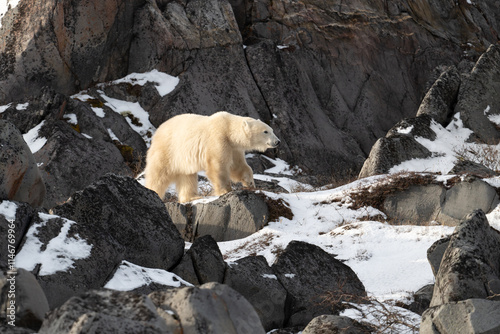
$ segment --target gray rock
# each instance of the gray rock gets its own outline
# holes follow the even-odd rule
[[[169,269],[180,260],[184,252],[184,242],[171,220],[161,200],[151,191],[142,186],[135,180],[129,177],[107,174],[87,188],[74,194],[68,202],[53,209],[54,213],[88,226],[98,225],[127,249],[125,256],[127,260],[137,265],[156,268]]]
[[[496,144],[500,139],[500,133],[495,124],[488,119],[488,116],[498,114],[500,109],[500,98],[497,93],[500,89],[500,83],[497,79],[500,74],[500,46],[492,44],[484,54],[479,59],[471,72],[463,81],[461,85],[455,112],[459,112],[465,126],[471,129],[478,138],[485,143]]]
[[[384,201],[383,206],[383,212],[389,217],[405,222],[412,223],[429,222],[435,220],[441,210],[441,206],[445,199],[446,194],[446,190],[443,186],[436,184],[431,184],[427,185],[417,185],[411,186],[407,189],[388,195]]]
[[[155,306],[148,297],[129,292],[122,292],[107,290],[94,290],[72,298],[56,309],[45,319],[39,332],[40,334],[85,333],[93,334],[102,333],[175,333],[182,330],[180,326],[171,315],[165,312],[158,312]]]
[[[483,211],[477,210],[472,213],[459,225],[455,228],[440,265],[436,278],[431,307],[451,302],[474,298],[484,298],[500,293],[500,272],[498,250],[500,246],[500,233],[494,229],[490,227]]]
[[[278,257],[272,267],[278,278],[289,294],[290,304],[286,307],[289,307],[289,318],[287,322],[287,326],[306,325],[315,317],[322,314],[338,314],[342,301],[362,302],[367,293],[362,283],[353,270],[317,246],[298,241],[292,241]]]
[[[14,322],[16,326],[29,328],[36,331],[40,328],[47,312],[49,311],[49,305],[43,290],[32,273],[21,268],[12,271],[8,271],[0,274],[0,307],[1,305],[0,318],[6,323]],[[10,307],[13,307],[14,316],[10,318]],[[16,296],[12,299],[10,295]],[[15,304],[11,304],[12,300]]]
[[[427,251],[427,258],[429,262],[434,276],[437,276],[441,262],[445,252],[448,247],[451,237],[450,236],[440,239],[433,243]]]
[[[448,333],[475,334],[500,333],[500,302],[482,299],[468,299],[461,301],[448,303],[428,309],[423,313],[420,329],[420,334],[443,334]]]
[[[414,158],[427,158],[431,156],[431,152],[419,143],[412,137],[402,134],[395,134],[388,137],[383,137],[376,141],[372,148],[368,157],[365,161],[357,178],[362,178],[375,175],[388,173],[390,169],[404,161],[410,160]]]
[[[13,200],[13,201],[26,202],[34,206],[41,206],[45,198],[46,190],[45,185],[35,160],[28,146],[24,140],[19,130],[11,123],[0,119],[0,199]]]
[[[211,282],[215,282],[222,283],[224,278],[224,274],[226,267],[224,260],[216,241],[209,235],[206,235],[195,240],[188,252],[190,254],[195,272],[198,279],[201,284]]]
[[[27,231],[32,219],[36,215],[36,211],[29,204],[2,200],[0,205],[3,209],[3,214],[0,214],[0,235],[5,237],[0,238],[0,254],[5,254],[0,260],[0,270],[10,268],[13,262],[12,256],[15,255],[18,250],[24,236]],[[6,215],[7,209],[11,209],[14,213],[12,216]],[[8,239],[8,235],[13,233],[11,232],[14,231],[13,235],[14,239]],[[9,240],[13,240],[14,242],[10,244]]]
[[[475,176],[481,178],[487,178],[495,176],[499,174],[485,166],[478,163],[466,160],[460,159],[455,163],[454,167],[450,170],[449,174],[454,174],[461,175],[466,174]]]
[[[406,308],[420,315],[429,307],[432,297],[434,288],[434,284],[428,284],[421,288],[413,294],[414,301]]]
[[[68,242],[76,242],[90,248],[90,253],[84,258],[64,260],[73,264],[68,268],[56,270],[50,269],[50,263],[41,263],[32,270],[45,292],[51,308],[59,306],[72,296],[93,289],[101,288],[122,261],[127,260],[137,265],[168,270],[178,262],[183,254],[184,242],[169,217],[161,200],[151,191],[143,187],[133,179],[110,174],[102,178],[80,192],[75,193],[70,201],[53,209],[53,213],[60,216],[39,214],[32,219],[29,235],[23,241],[23,247],[34,243],[43,250],[55,237],[63,238]],[[48,262],[59,262],[58,258],[51,258]]]
[[[269,212],[268,207],[264,199],[253,192],[245,190],[231,192],[222,196],[218,199],[208,203],[201,203],[193,205],[193,235],[198,236],[210,235],[217,241],[225,241],[243,238],[252,234],[260,229],[267,224],[269,217]]]
[[[194,237],[193,235],[191,219],[190,218],[192,215],[191,207],[188,205],[175,202],[166,202],[165,206],[172,220],[172,221],[186,241],[194,241]]]
[[[306,327],[302,332],[302,334],[329,334],[333,333],[340,334],[368,334],[373,332],[373,328],[371,328],[356,321],[347,317],[334,315],[322,315],[313,319]]]
[[[460,85],[460,75],[456,67],[450,66],[444,71],[429,90],[422,101],[417,112],[417,117],[423,115],[429,115],[436,121],[445,127],[452,116],[456,101]]]
[[[154,304],[160,309],[167,311],[174,311],[181,324],[183,333],[190,334],[212,333],[239,334],[265,333],[257,314],[251,305],[245,298],[235,291],[227,286],[216,283],[207,283],[198,288],[194,287],[187,287],[164,291],[155,292],[149,295]]]
[[[499,202],[499,198],[495,188],[480,179],[473,178],[455,185],[450,189],[446,191],[446,197],[441,207],[441,210],[435,219],[441,223],[446,225],[455,226],[467,216],[472,210],[480,209],[485,212],[489,212],[495,208]]]
[[[194,285],[200,285],[198,277],[194,268],[191,252],[187,251],[184,255],[179,263],[173,268],[169,271],[179,276],[186,281]]]
[[[240,293],[252,304],[260,318],[265,331],[269,331],[276,328],[280,328],[284,325],[285,317],[285,305],[287,293],[283,286],[279,282],[277,277],[269,266],[265,258],[261,256],[248,256],[228,265],[225,274],[224,283]]]

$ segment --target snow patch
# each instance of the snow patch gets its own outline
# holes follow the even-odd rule
[[[41,264],[39,275],[43,276],[53,274],[60,271],[66,271],[72,268],[75,260],[87,258],[91,253],[92,245],[89,244],[77,234],[69,238],[68,233],[72,225],[76,224],[76,222],[60,217],[43,213],[39,213],[40,222],[32,225],[26,234],[26,241],[15,259],[17,266],[30,271],[34,269],[37,264]],[[50,220],[55,218],[60,218],[64,222],[59,235],[49,241],[44,250],[42,250],[43,243],[37,238],[38,229],[46,225]]]
[[[24,133],[23,137],[25,141],[28,145],[30,149],[33,154],[37,152],[46,144],[47,140],[46,138],[42,137],[39,136],[39,130],[41,129],[45,122],[45,120],[30,130],[25,134]]]
[[[123,291],[128,291],[153,283],[175,287],[179,287],[182,285],[189,286],[193,286],[193,285],[174,274],[165,270],[147,268],[136,265],[127,261],[122,261],[121,265],[119,266],[114,275],[107,283],[104,287],[108,289]]]
[[[13,221],[16,219],[17,205],[16,203],[7,200],[3,200],[0,204],[0,214],[4,216],[8,221]]]

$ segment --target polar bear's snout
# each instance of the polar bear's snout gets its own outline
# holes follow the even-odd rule
[[[279,146],[280,142],[281,141],[277,138],[276,138],[272,140],[271,140],[269,144],[269,145],[271,148],[275,148]]]

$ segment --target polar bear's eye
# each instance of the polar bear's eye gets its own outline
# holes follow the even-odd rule
[[[269,134],[268,133],[267,129],[266,131],[264,131],[265,134]]]

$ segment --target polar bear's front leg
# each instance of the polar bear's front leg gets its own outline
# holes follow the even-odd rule
[[[215,196],[219,196],[229,192],[232,190],[231,185],[229,166],[218,161],[211,161],[207,167],[206,174],[208,178],[212,184],[213,188],[213,193]]]
[[[178,196],[179,203],[183,203],[192,201],[196,199],[201,198],[198,194],[198,177],[197,173],[187,175],[181,175],[177,176],[176,181],[176,188]]]
[[[253,175],[253,172],[251,168],[247,163],[244,156],[244,152],[235,151],[233,154],[233,162],[231,168],[231,180],[234,182],[241,182],[244,187],[249,187],[254,188],[255,186]]]

